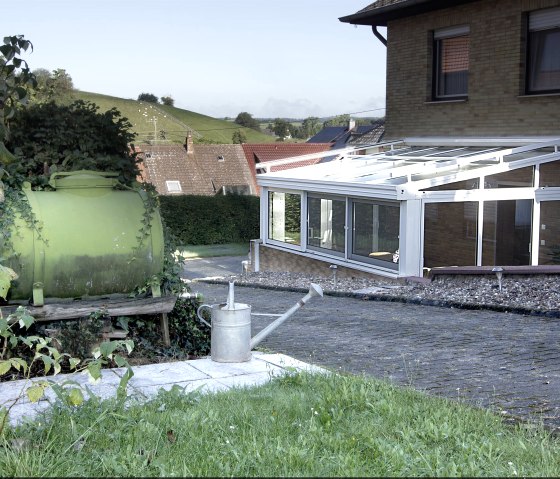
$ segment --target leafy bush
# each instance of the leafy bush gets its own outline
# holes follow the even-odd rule
[[[260,236],[259,223],[259,198],[254,196],[232,195],[210,197],[208,196],[182,195],[180,196],[160,196],[160,203],[161,213],[166,224],[181,244],[206,245],[245,242]]]
[[[141,93],[138,97],[138,101],[143,101],[153,103],[158,103],[158,97],[151,93]]]
[[[174,308],[168,315],[168,320],[171,346],[167,347],[163,346],[158,316],[131,318],[126,326],[133,338],[136,348],[132,358],[141,357],[145,359],[166,357],[178,359],[186,359],[193,356],[203,356],[210,353],[210,328],[198,320],[196,313],[200,305],[198,300],[194,298],[178,298]]]
[[[10,123],[11,135],[10,140],[6,145],[9,150],[13,151],[18,161],[6,166],[9,176],[4,180],[11,186],[18,189],[23,181],[30,181],[35,188],[41,188],[47,185],[51,172],[73,171],[82,169],[119,172],[119,182],[130,186],[136,179],[138,173],[136,155],[129,147],[135,136],[129,130],[132,124],[114,108],[102,113],[98,113],[99,107],[93,103],[78,100],[67,106],[50,103],[32,106],[24,110],[19,110]]]

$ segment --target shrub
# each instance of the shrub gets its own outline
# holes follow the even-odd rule
[[[218,196],[212,197],[206,196],[182,195],[180,196],[160,196],[160,203],[161,213],[166,224],[181,244],[203,245],[233,243],[249,241],[260,236],[259,223],[259,198],[254,196],[234,195]]]

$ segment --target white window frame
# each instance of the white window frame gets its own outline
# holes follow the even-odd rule
[[[180,181],[176,180],[166,180],[166,188],[168,193],[173,194],[178,194],[182,193],[182,189]]]

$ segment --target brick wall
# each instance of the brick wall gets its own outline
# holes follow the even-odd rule
[[[560,135],[560,95],[527,96],[523,95],[525,64],[524,48],[526,13],[541,8],[560,6],[560,0],[483,0],[476,2],[389,22],[388,34],[387,95],[386,139],[396,139],[408,136],[505,136]],[[464,24],[470,25],[470,60],[468,100],[463,102],[431,102],[432,60],[432,33],[434,29]]]
[[[316,276],[332,277],[332,271],[329,267],[332,263],[326,260],[325,261],[311,258],[265,246],[261,244],[259,247],[259,262],[261,271],[281,271],[300,272]],[[386,281],[388,278],[373,274],[352,269],[341,266],[337,266],[337,278],[357,278],[382,279]],[[250,270],[254,267],[255,261],[253,256],[251,260]],[[251,252],[254,255],[254,247]]]

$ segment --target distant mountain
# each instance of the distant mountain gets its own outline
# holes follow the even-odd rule
[[[153,142],[155,133],[157,143],[183,144],[188,131],[191,131],[194,141],[214,143],[232,143],[232,135],[236,130],[240,130],[246,135],[248,143],[272,143],[276,141],[275,137],[250,129],[241,127],[232,122],[213,118],[205,115],[174,107],[157,104],[81,91],[74,91],[74,98],[92,102],[100,107],[100,113],[115,107],[125,117],[132,123],[132,130],[137,134],[136,143],[139,144]]]

